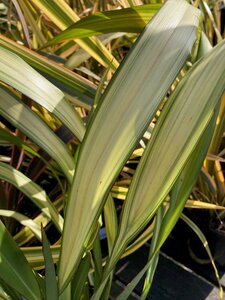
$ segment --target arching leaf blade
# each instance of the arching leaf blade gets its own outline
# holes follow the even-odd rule
[[[66,100],[63,93],[56,87],[31,67],[24,61],[18,56],[4,48],[0,48],[0,66],[1,70],[0,75],[0,80],[18,90],[36,102],[44,107],[49,111],[57,116],[61,122],[69,128],[74,135],[78,137],[79,140],[82,140],[85,130],[84,125],[80,117],[72,107]]]
[[[95,96],[96,88],[94,84],[73,72],[62,66],[55,63],[35,52],[9,39],[2,35],[0,35],[0,46],[14,53],[20,57],[39,72],[51,82],[64,92],[72,96],[77,97],[80,102],[80,105],[88,109],[92,104],[93,100]]]
[[[24,104],[16,98],[16,96],[3,87],[0,87],[0,111],[1,115],[18,128],[32,140],[36,143],[50,155],[59,165],[71,183],[72,178],[74,171],[74,162],[65,145],[50,129],[39,117]]]
[[[46,14],[46,15],[59,29],[64,30],[75,22],[76,22],[80,19],[78,15],[71,8],[65,1],[61,0],[51,1],[53,0],[32,0],[33,3]],[[115,71],[119,65],[117,61],[113,56],[99,40],[95,38],[87,38],[85,39],[76,39],[76,41],[79,45],[104,66],[110,66]]]
[[[62,232],[63,226],[63,219],[54,206],[44,190],[39,186],[23,174],[11,166],[7,164],[0,162],[0,178],[12,184],[16,187],[22,192],[30,199],[31,199],[33,203],[39,207],[45,215],[51,219],[60,232]],[[41,235],[38,236],[41,238]]]
[[[114,10],[97,13],[82,19],[69,27],[61,33],[47,43],[45,46],[50,46],[63,41],[78,38],[84,38],[102,34],[117,32],[127,32],[140,33],[153,16],[159,10],[162,5],[160,4],[145,4],[147,5],[136,6],[118,10]]]
[[[38,240],[41,241],[41,228],[31,219],[22,214],[15,211],[11,210],[0,209],[0,214],[1,216],[14,218],[16,220],[21,223],[21,225],[28,227],[33,233]]]

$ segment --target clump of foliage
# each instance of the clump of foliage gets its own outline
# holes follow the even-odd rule
[[[1,298],[6,299],[109,299],[115,267],[120,258],[130,254],[151,238],[149,258],[144,268],[124,290],[118,299],[127,299],[139,280],[146,274],[141,299],[145,299],[149,292],[159,256],[159,250],[179,218],[187,201],[205,158],[214,130],[225,85],[225,44],[210,10],[205,2],[190,4],[183,0],[168,0],[165,4],[139,1],[97,2],[93,1],[35,0],[4,1],[0,7],[1,19],[0,52],[0,102],[1,124],[0,131],[2,155],[0,165],[1,218],[0,227],[0,268]],[[106,230],[107,254],[103,257],[100,238],[103,226]],[[204,32],[209,36],[213,31],[212,40],[219,44],[212,48]],[[198,4],[203,12],[204,20],[202,20]],[[222,288],[219,294],[222,300]]]

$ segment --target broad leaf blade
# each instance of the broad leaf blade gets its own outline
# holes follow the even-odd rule
[[[217,113],[215,113],[207,128],[200,139],[195,149],[180,175],[174,185],[170,193],[170,202],[168,210],[165,215],[161,221],[157,236],[155,236],[155,231],[152,239],[155,240],[154,249],[153,247],[150,255],[150,259],[154,261],[154,257],[158,255],[161,247],[169,235],[179,218],[194,184],[196,180],[206,154],[212,136],[217,115]],[[145,285],[143,291],[142,300],[147,296],[149,291],[152,284],[152,280],[155,270],[150,267],[149,273],[145,280]]]
[[[34,274],[32,270],[29,266],[24,256],[10,235],[7,231],[2,222],[0,220],[0,251],[1,255],[0,266],[0,278],[6,283],[21,294],[28,299],[33,300],[37,300],[41,299],[41,296],[39,287]]]
[[[225,61],[221,62],[224,56],[225,43],[221,43],[196,65],[182,81],[173,94],[165,109],[163,111],[156,126],[135,174],[126,199],[122,216],[120,230],[117,242],[109,265],[117,260],[126,245],[147,223],[152,217],[172,187],[196,146],[201,136],[205,130],[214,114],[224,89],[225,81],[224,75],[225,69]],[[207,88],[204,87],[207,81]]]
[[[184,207],[188,197],[191,192],[193,186],[202,167],[203,161],[206,156],[213,133],[218,112],[218,104],[217,106],[216,111],[206,129],[203,133],[189,159],[185,165],[181,173],[177,179],[170,193],[170,201],[169,208],[165,215],[163,219],[157,244],[156,251],[158,251],[169,235],[177,221]],[[212,48],[208,43],[207,38],[202,31],[201,38],[198,53],[199,59],[208,53],[209,53]]]
[[[152,258],[153,258],[155,254],[160,248],[165,240],[168,236],[173,227],[180,215],[184,206],[187,197],[196,178],[196,173],[193,177],[189,174],[194,170],[195,173],[200,168],[207,149],[209,145],[210,139],[208,137],[212,136],[214,125],[216,118],[216,114],[215,114],[208,127],[201,138],[190,160],[187,164],[173,187],[174,191],[172,195],[172,206],[166,214],[162,224],[158,238],[157,244],[155,248],[155,252],[153,253]],[[124,290],[119,296],[117,300],[127,299],[152,263],[151,258],[144,268],[138,273]],[[211,254],[209,249],[207,247],[207,252]],[[199,160],[199,149],[201,158]],[[202,146],[205,149],[202,152]],[[216,273],[217,271],[215,267]]]
[[[67,216],[64,229],[59,274],[60,291],[65,287],[72,275],[74,268],[78,263],[87,240],[90,229],[98,217],[106,196],[119,172],[154,115],[167,91],[182,67],[190,53],[197,35],[197,27],[199,19],[199,12],[184,1],[168,1],[160,11],[147,26],[139,38],[108,86],[103,96],[101,103],[94,112],[94,116],[89,124],[79,157],[75,176],[67,209]],[[77,230],[71,233],[71,226]],[[92,148],[92,155],[89,154]]]
[[[224,75],[225,69],[225,60],[223,60],[224,55],[225,43],[221,43],[194,67],[184,79],[182,83],[175,91],[166,109],[163,111],[161,119],[156,126],[152,137],[142,158],[129,191],[125,204],[123,220],[123,230],[126,231],[125,226],[131,232],[135,232],[143,220],[148,220],[154,213],[160,203],[166,196],[175,180],[185,164],[214,113],[224,89],[225,81]],[[202,90],[206,82],[208,83],[206,88],[202,94]],[[162,190],[161,182],[165,183]],[[151,184],[151,189],[149,190],[149,184]],[[176,115],[176,121],[173,119]]]
[[[183,79],[175,90],[161,114],[148,144],[138,166],[131,184],[124,206],[121,218],[120,230],[110,258],[106,265],[102,284],[93,299],[99,299],[107,279],[116,263],[124,251],[128,243],[139,233],[143,230],[164,200],[171,189],[194,150],[198,142],[214,114],[224,90],[225,82],[224,71],[225,73],[225,62],[224,58],[225,46],[225,42],[222,42],[191,69],[191,70]]]

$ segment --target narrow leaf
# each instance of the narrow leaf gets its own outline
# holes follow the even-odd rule
[[[65,63],[65,66],[70,69],[74,69],[80,66],[80,65],[91,57],[86,51],[81,48],[79,49],[69,57]],[[118,32],[118,33],[107,34],[102,36],[99,38],[104,45],[106,45],[111,42],[111,40],[120,38],[121,37],[125,35],[125,33]]]
[[[16,96],[4,88],[0,87],[0,112],[2,116],[18,128],[32,140],[36,143],[50,155],[60,166],[64,172],[70,182],[72,181],[72,176],[74,172],[74,162],[65,145],[49,128],[39,117],[24,104],[16,98]]]
[[[1,216],[14,218],[16,220],[21,223],[21,225],[28,227],[33,233],[38,240],[41,241],[41,231],[37,224],[31,219],[22,214],[15,211],[10,210],[6,210],[0,209],[0,214]]]
[[[97,13],[82,19],[69,27],[64,31],[48,42],[46,46],[54,45],[55,44],[66,40],[70,40],[76,38],[81,38],[108,33],[117,32],[129,32],[140,33],[141,31],[154,15],[160,8],[162,4],[149,4],[145,5],[127,8],[118,10],[114,10]]]
[[[34,268],[40,269],[44,269],[44,259],[42,246],[38,246],[34,247],[28,246],[30,247],[22,247],[20,248],[30,265]],[[60,249],[60,245],[54,245],[50,247],[51,253],[54,263],[57,263],[58,261]]]
[[[186,203],[185,207],[189,208],[200,209],[205,209],[210,210],[208,209],[215,210],[225,210],[225,206],[222,206],[210,203],[205,202],[198,200],[196,200],[188,199]]]
[[[223,289],[220,281],[220,277],[214,261],[209,247],[208,242],[202,231],[200,229],[193,221],[183,214],[182,214],[181,218],[196,234],[201,241],[210,259],[212,265],[214,269],[214,271],[216,275],[217,281],[219,285],[220,295],[220,300],[224,299],[223,298]]]
[[[43,226],[41,230],[42,234],[43,252],[45,264],[45,276],[46,296],[46,300],[49,300],[58,299],[58,290],[56,277],[53,259],[51,254],[50,245],[47,238],[43,228]]]
[[[151,261],[151,263],[147,271],[147,272],[144,283],[143,290],[141,296],[141,300],[145,300],[147,296],[151,287],[154,275],[158,264],[159,256],[159,251],[156,251],[157,243],[158,245],[158,240],[160,233],[161,226],[163,218],[164,209],[163,206],[160,206],[156,214],[156,220],[153,235],[151,241],[149,254],[148,261]]]
[[[117,235],[118,228],[118,224],[116,212],[115,204],[111,194],[110,193],[104,207],[104,216],[106,231],[107,235],[107,239],[109,254],[111,253],[114,242]]]
[[[14,235],[14,239],[19,246],[23,246],[23,245],[28,243],[33,237],[34,236],[30,229],[26,227],[24,227],[24,228]],[[51,220],[51,218],[46,216],[46,213],[42,212],[32,220],[35,222],[40,228],[42,223],[43,227],[45,227],[48,225]],[[63,200],[61,197],[54,202],[54,205],[58,211],[61,211],[63,208]],[[60,217],[59,220],[60,222]]]
[[[87,280],[89,271],[90,271],[91,265],[91,257],[90,253],[87,252],[83,259],[82,260],[79,267],[72,280],[71,285],[72,300],[82,299],[82,293]]]
[[[65,1],[61,0],[54,0],[56,1],[48,0],[31,0],[40,10],[46,14],[46,15],[59,29],[64,30],[75,22],[79,20],[80,18],[75,12]],[[114,71],[118,67],[118,63],[109,51],[102,44],[98,39],[92,38],[88,38],[81,40],[77,39],[76,41],[80,46],[94,57],[98,61],[105,66],[110,66]]]
[[[20,6],[23,11],[24,18],[25,18],[32,29],[33,35],[34,33],[35,38],[40,46],[41,46],[46,43],[46,39],[40,28],[39,28],[37,20],[36,21],[31,11],[32,9],[31,5],[28,1],[24,0],[17,0]]]
[[[0,163],[0,178],[11,183],[12,184],[16,187],[35,203],[42,211],[45,215],[51,219],[60,232],[62,232],[63,224],[63,219],[54,206],[46,194],[46,192],[35,183],[23,174],[14,168],[4,163]]]
[[[51,61],[37,53],[25,47],[14,42],[2,35],[0,35],[0,46],[16,54],[38,71],[50,81],[60,89],[61,89],[66,93],[72,96],[78,97],[77,103],[89,109],[92,104],[95,94],[96,87],[89,81],[85,79],[73,72]]]
[[[85,130],[84,125],[79,116],[75,111],[64,98],[64,94],[56,87],[31,67],[24,61],[19,57],[13,53],[1,47],[0,48],[0,80],[6,83],[15,88],[44,107],[49,111],[57,116],[62,123],[68,127],[79,140],[82,140]]]
[[[15,145],[22,148],[27,152],[33,155],[34,156],[39,156],[35,150],[30,147],[30,145],[22,140],[20,137],[14,135],[10,132],[8,131],[4,128],[0,128],[0,139],[9,142],[11,144]]]

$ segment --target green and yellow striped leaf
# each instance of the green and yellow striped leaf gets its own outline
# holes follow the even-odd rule
[[[62,66],[55,63],[35,52],[11,40],[0,34],[0,46],[14,53],[20,57],[39,72],[46,78],[56,86],[64,92],[74,97],[79,98],[75,101],[80,105],[90,109],[92,105],[93,100],[95,96],[96,89],[95,85],[86,79],[69,70]]]
[[[166,107],[163,111],[155,128],[135,174],[126,199],[121,220],[120,229],[113,253],[105,272],[108,272],[112,266],[119,257],[128,243],[139,233],[154,215],[158,208],[162,203],[188,161],[198,142],[216,111],[225,86],[225,60],[223,59],[225,51],[225,41],[214,49],[192,68],[190,72],[186,75],[173,94]]]
[[[68,283],[83,253],[85,247],[88,243],[90,229],[97,220],[104,203],[114,181],[150,122],[172,83],[190,54],[194,43],[197,37],[197,28],[199,20],[199,11],[191,6],[185,1],[172,1],[168,1],[159,12],[145,28],[143,32],[109,84],[90,122],[80,151],[74,180],[67,208],[59,270],[59,287],[61,292]],[[77,229],[71,233],[71,227]]]
[[[75,22],[76,22],[80,19],[78,16],[66,2],[62,0],[29,0],[32,2],[40,9],[46,14],[46,15],[59,29],[64,30]],[[76,42],[85,50],[98,61],[105,66],[110,66],[115,71],[119,64],[113,56],[99,40],[95,38],[88,38],[86,39],[76,39]]]
[[[61,33],[47,43],[46,45],[50,46],[63,41],[78,38],[83,38],[103,34],[115,32],[129,32],[140,33],[146,25],[155,14],[160,8],[163,4],[148,4],[139,6],[116,10],[101,12],[87,17],[82,19],[69,27]]]

